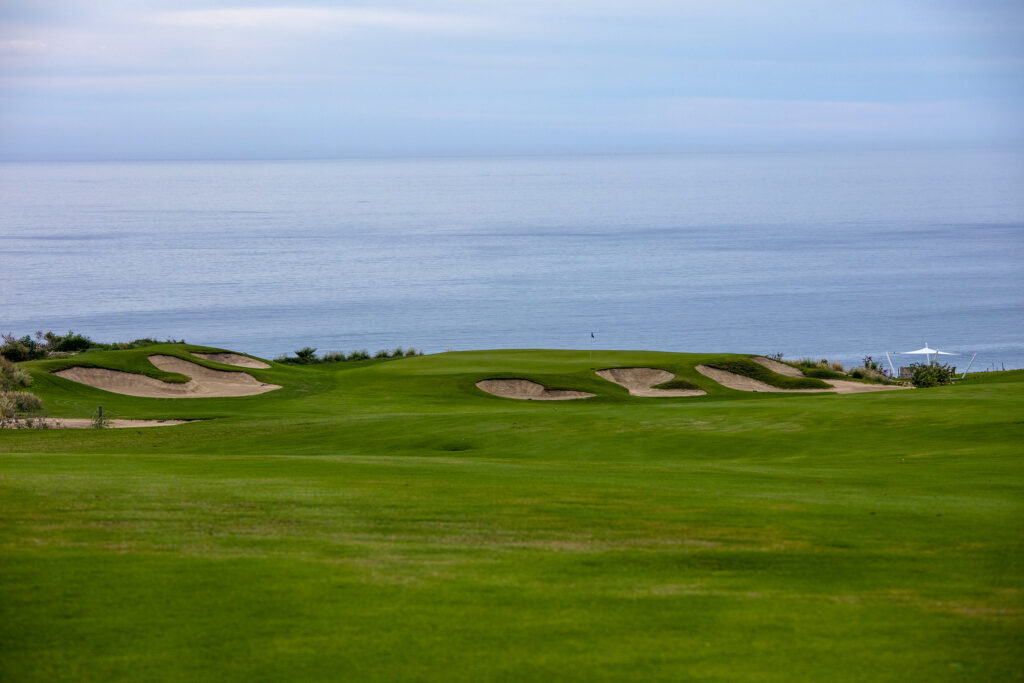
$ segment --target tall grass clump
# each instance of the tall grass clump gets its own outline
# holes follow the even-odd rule
[[[22,369],[17,367],[5,357],[0,357],[0,428],[45,426],[45,421],[36,419],[43,411],[44,405],[41,399],[26,390],[32,383],[31,376]]]

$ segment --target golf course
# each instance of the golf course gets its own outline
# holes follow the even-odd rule
[[[1024,681],[1024,371],[976,373],[949,385],[912,390],[781,374],[743,354],[497,349],[301,365],[244,357],[229,350],[174,343],[21,362],[51,419],[105,419],[146,421],[147,427],[0,430],[0,681],[598,681]],[[748,373],[739,390],[725,385],[732,371]]]

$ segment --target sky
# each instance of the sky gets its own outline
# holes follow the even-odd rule
[[[515,154],[603,154],[713,151],[1024,146],[1024,2],[1017,0],[511,0],[372,0],[291,4],[264,0],[0,0],[0,160],[274,159]]]

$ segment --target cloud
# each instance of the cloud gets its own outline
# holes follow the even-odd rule
[[[357,8],[293,7],[258,7],[175,11],[158,14],[152,18],[157,23],[187,28],[227,30],[263,30],[309,32],[368,29],[444,32],[478,30],[486,23],[479,18],[465,15]]]
[[[28,52],[43,49],[47,46],[45,42],[34,40],[0,40],[0,51],[5,52]]]

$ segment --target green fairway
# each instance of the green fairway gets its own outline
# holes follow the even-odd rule
[[[231,367],[190,357],[193,346],[163,345],[23,364],[53,417],[89,417],[100,404],[111,418],[202,418],[177,427],[94,430],[24,430],[0,432],[0,681],[331,681],[344,680],[1024,681],[1024,502],[1021,460],[1024,426],[1024,371],[975,375],[958,384],[931,389],[845,395],[750,393],[728,390],[694,370],[695,365],[743,360],[727,354],[577,351],[482,351],[245,371],[282,389],[240,398],[150,399],[110,394],[48,374],[77,363],[179,380],[148,365],[147,354],[177,355],[223,371]],[[697,398],[638,398],[593,372],[610,367],[656,367],[708,392]],[[477,380],[522,377],[553,388],[591,392],[594,398],[554,402],[505,400],[477,389]]]

